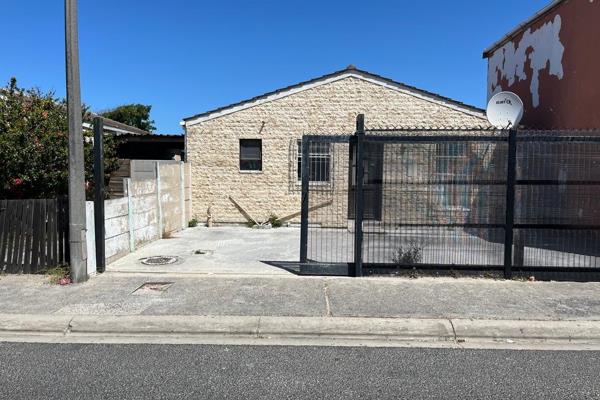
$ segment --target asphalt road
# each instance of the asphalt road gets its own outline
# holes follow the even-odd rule
[[[578,352],[382,348],[226,346],[182,345],[93,345],[71,344],[22,344],[0,343],[0,399],[7,399],[219,399],[347,399],[351,398],[378,399],[584,399],[600,398],[600,352]]]

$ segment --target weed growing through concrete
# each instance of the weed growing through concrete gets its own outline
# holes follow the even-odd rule
[[[399,246],[394,253],[392,257],[393,263],[400,265],[411,265],[416,264],[421,262],[423,257],[423,247],[416,243],[407,243],[409,244]]]
[[[64,265],[63,266],[59,266],[51,268],[48,268],[42,271],[42,273],[49,276],[49,283],[54,284],[61,284],[68,283],[67,280],[70,280],[70,271],[68,266]]]

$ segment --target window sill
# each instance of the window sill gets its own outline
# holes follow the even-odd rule
[[[442,206],[439,208],[443,211],[452,211],[469,212],[472,210],[469,208],[457,206]]]
[[[242,174],[263,174],[263,171],[261,170],[239,170],[239,173]]]
[[[322,187],[327,186],[332,186],[332,184],[333,183],[329,182],[313,181],[309,181],[309,186],[318,186]],[[302,182],[297,181],[295,185],[300,187],[302,186]]]

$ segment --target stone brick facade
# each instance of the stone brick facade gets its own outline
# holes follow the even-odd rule
[[[368,126],[460,126],[471,127],[487,125],[483,112],[450,100],[398,84],[377,76],[354,70],[330,75],[326,79],[310,81],[302,86],[276,92],[269,96],[196,117],[186,119],[187,157],[192,166],[193,215],[205,220],[209,207],[215,223],[239,223],[247,221],[232,199],[258,221],[265,221],[272,213],[282,218],[299,212],[301,199],[297,177],[297,141],[305,134],[353,134],[356,116],[361,113],[365,114]],[[262,139],[262,171],[250,172],[239,170],[240,139]],[[332,181],[343,189],[347,184],[348,170],[340,167],[341,175],[332,176]],[[343,209],[346,200],[341,200],[341,216],[345,213]],[[323,199],[328,198],[324,190]],[[300,221],[295,216],[292,221]]]

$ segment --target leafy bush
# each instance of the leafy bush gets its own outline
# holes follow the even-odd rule
[[[400,265],[409,265],[416,264],[421,262],[423,257],[423,248],[416,243],[410,243],[399,247],[394,253],[392,257],[393,263]]]
[[[269,217],[268,221],[271,225],[273,228],[277,228],[282,227],[283,223],[282,222],[277,215],[273,214],[272,213]]]
[[[194,218],[189,221],[188,223],[188,227],[192,228],[193,227],[197,227],[199,223],[198,219],[194,217]]]
[[[38,89],[23,89],[18,87],[16,79],[12,78],[8,85],[0,90],[0,158],[2,165],[0,169],[0,198],[49,198],[68,194],[68,127],[66,100],[56,98],[53,92],[43,93]],[[93,190],[93,131],[84,131],[85,172],[86,188],[89,198]],[[107,134],[104,141],[105,161],[105,181],[107,185],[111,173],[119,168],[116,153],[117,138]],[[83,120],[91,123],[91,116],[84,106]]]

